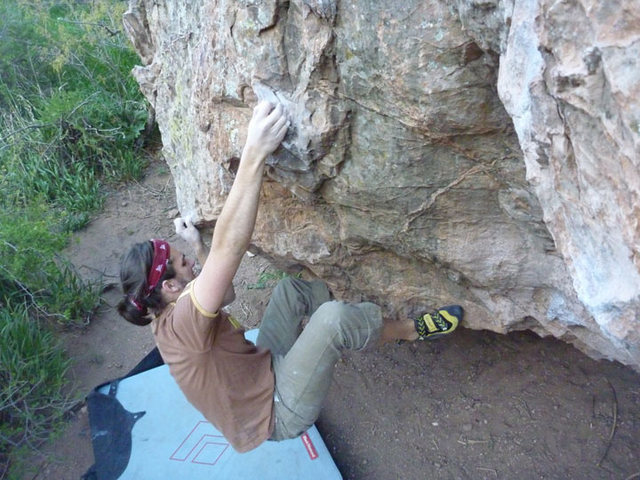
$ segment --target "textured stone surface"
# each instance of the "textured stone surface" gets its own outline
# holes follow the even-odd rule
[[[512,118],[523,150],[528,179],[541,203],[545,221],[566,264],[578,299],[595,320],[603,336],[629,354],[629,360],[637,365],[640,361],[640,193],[640,1],[616,0],[606,1],[573,0],[560,2],[516,2],[512,10],[506,48],[500,59],[499,94]]]
[[[375,0],[339,3],[331,0],[176,2],[133,0],[124,22],[144,65],[134,71],[144,93],[155,108],[164,143],[164,154],[175,179],[179,209],[202,224],[213,224],[225,200],[244,141],[244,128],[258,98],[276,100],[286,105],[294,123],[280,149],[268,160],[269,170],[254,239],[255,246],[286,266],[302,265],[324,279],[344,298],[377,300],[391,316],[413,313],[425,305],[460,303],[466,308],[465,326],[502,332],[525,328],[567,340],[588,353],[640,367],[639,309],[640,275],[639,182],[638,177],[639,1],[601,2]]]

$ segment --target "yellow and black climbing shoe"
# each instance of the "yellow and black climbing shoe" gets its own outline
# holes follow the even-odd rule
[[[426,313],[415,319],[415,327],[419,336],[417,340],[431,340],[452,333],[457,327],[462,320],[463,314],[463,310],[461,306],[455,305],[442,307],[431,313]]]

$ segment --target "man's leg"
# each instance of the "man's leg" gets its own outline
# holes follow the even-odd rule
[[[277,423],[271,439],[279,440],[297,436],[311,426],[316,420],[331,383],[334,367],[343,349],[362,350],[379,342],[399,339],[414,340],[418,338],[416,320],[409,319],[397,322],[383,323],[380,308],[372,303],[352,304],[329,302],[330,294],[324,282],[309,282],[289,277],[280,282],[274,291],[263,318],[257,344],[270,349],[273,355],[276,381],[275,410]],[[457,320],[454,325],[449,324],[438,327],[442,333],[448,333],[457,327]],[[300,333],[301,321],[307,314],[312,316],[304,332]],[[461,310],[453,312],[461,318]],[[424,315],[430,319],[437,313]],[[443,314],[448,315],[446,311],[438,310]]]
[[[322,304],[313,314],[307,326],[285,356],[274,356],[274,369],[276,381],[275,411],[276,417],[276,427],[271,439],[280,440],[297,436],[310,427],[316,420],[331,383],[334,367],[343,349],[360,350],[376,345],[380,338],[383,324],[380,308],[372,303],[350,304],[333,301]]]
[[[320,305],[330,300],[330,293],[325,283],[318,281],[310,282],[291,277],[287,277],[278,283],[273,292],[269,303],[264,313],[260,327],[260,332],[256,342],[257,345],[268,348],[274,356],[279,355],[284,356],[294,344],[300,333],[300,326],[303,318],[314,313]]]

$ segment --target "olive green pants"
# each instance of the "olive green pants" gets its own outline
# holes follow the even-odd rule
[[[331,384],[334,367],[343,349],[362,350],[377,343],[382,329],[381,309],[373,303],[349,304],[331,300],[329,291],[323,282],[309,282],[287,276],[276,286],[262,320],[257,345],[271,349],[275,379],[274,406],[275,425],[271,440],[280,440],[296,437],[305,431],[316,421]],[[309,315],[309,322],[300,334],[302,321]]]

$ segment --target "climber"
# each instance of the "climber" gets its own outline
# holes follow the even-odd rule
[[[462,318],[463,312],[460,306],[445,307],[411,320],[383,322],[380,308],[372,303],[350,304],[334,301],[324,282],[287,277],[276,286],[263,317],[256,346],[245,340],[240,324],[222,309],[235,299],[232,280],[247,249],[254,228],[266,157],[279,146],[290,124],[282,106],[261,102],[254,109],[236,177],[217,222],[208,254],[197,228],[187,219],[175,219],[176,233],[192,246],[203,269],[197,277],[193,273],[194,262],[165,241],[155,239],[134,245],[122,259],[120,275],[124,296],[118,307],[119,314],[135,325],[151,325],[158,348],[172,375],[189,401],[222,433],[238,452],[250,451],[266,440],[282,440],[300,435],[315,422],[330,385],[334,366],[344,349],[362,350],[384,341],[430,339],[448,334],[455,330]],[[310,316],[307,326],[300,332],[303,316]]]

